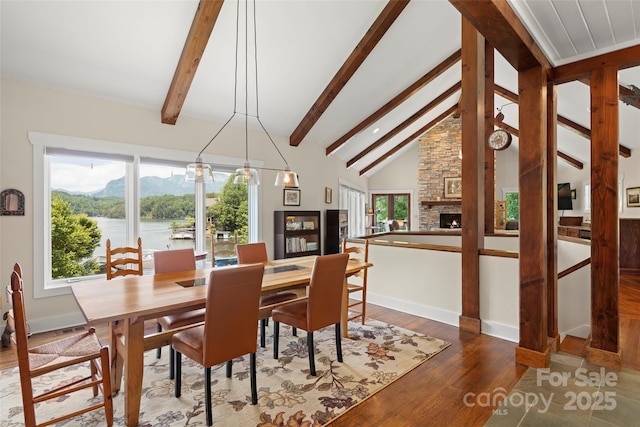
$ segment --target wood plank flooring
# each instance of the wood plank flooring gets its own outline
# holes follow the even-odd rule
[[[455,425],[482,426],[492,414],[492,408],[477,405],[475,397],[468,393],[496,392],[501,387],[506,395],[515,385],[526,371],[526,367],[515,363],[515,350],[516,344],[485,335],[479,335],[462,331],[455,327],[370,304],[367,309],[369,317],[451,342],[450,347],[415,369],[331,423],[330,427],[374,425],[413,426],[421,425],[450,426]],[[640,371],[640,276],[621,275],[620,298],[621,346],[623,350],[623,366]],[[16,366],[16,360],[11,349],[0,350],[0,370]],[[72,330],[35,335],[31,339],[32,345]],[[106,338],[106,329],[98,328],[99,336]],[[151,322],[148,327],[153,331],[156,323]]]

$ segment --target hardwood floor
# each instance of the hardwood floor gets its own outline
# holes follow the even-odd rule
[[[508,394],[526,371],[526,367],[515,363],[515,350],[516,344],[485,335],[479,335],[462,331],[457,328],[437,322],[369,304],[367,308],[369,317],[396,325],[450,342],[451,346],[430,360],[415,369],[331,423],[331,427],[371,425],[413,426],[420,425],[450,425],[481,426],[492,416],[492,407],[477,405],[475,395],[484,392],[493,396],[497,393]],[[620,298],[620,332],[624,366],[640,371],[640,276],[621,275]],[[12,350],[3,348],[0,352],[0,370],[17,366]],[[32,346],[57,334],[72,332],[68,330],[35,335],[31,338]],[[103,338],[107,329],[98,328],[99,335]],[[156,327],[153,321],[149,326],[150,330]]]

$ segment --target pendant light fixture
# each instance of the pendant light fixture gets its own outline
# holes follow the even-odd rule
[[[260,180],[256,169],[276,171],[277,173],[274,185],[290,188],[297,188],[299,184],[297,174],[290,170],[288,163],[261,121],[259,115],[258,88],[256,12],[256,2],[253,0],[254,57],[255,71],[255,100],[256,116],[249,116],[248,69],[248,52],[249,48],[248,33],[249,22],[248,15],[249,4],[245,1],[245,106],[244,113],[237,111],[238,86],[239,36],[240,0],[238,0],[236,11],[236,36],[234,90],[234,110],[232,115],[222,127],[203,148],[196,158],[196,162],[188,165],[185,180],[192,182],[208,182],[213,179],[212,167],[202,162],[201,155],[236,115],[244,115],[245,145],[245,161],[243,167],[236,169],[234,181],[235,184],[260,185]],[[249,128],[248,123],[249,117],[254,118],[282,159],[285,165],[284,169],[252,167],[249,162]]]

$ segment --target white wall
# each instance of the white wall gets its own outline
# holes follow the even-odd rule
[[[0,181],[2,189],[15,188],[23,192],[26,200],[25,216],[16,217],[0,216],[0,254],[0,280],[4,286],[7,282],[14,263],[18,262],[24,267],[26,299],[30,319],[46,319],[53,329],[64,325],[56,325],[56,317],[79,311],[71,295],[40,299],[32,299],[33,261],[33,187],[32,146],[26,135],[31,131],[89,138],[99,140],[193,151],[194,157],[219,128],[221,124],[182,115],[175,126],[162,124],[160,120],[160,107],[146,108],[3,79],[1,83],[0,104]],[[301,210],[321,210],[338,207],[338,197],[334,197],[332,204],[324,204],[324,187],[331,187],[338,194],[338,178],[342,178],[368,189],[367,179],[359,176],[356,171],[346,169],[344,163],[336,157],[326,157],[323,148],[307,140],[298,147],[289,146],[287,137],[272,135],[292,169],[299,173],[301,190]],[[264,171],[259,189],[262,206],[261,236],[271,252],[273,244],[273,211],[286,208],[282,205],[282,188],[273,187],[274,172]],[[244,158],[243,132],[229,127],[205,152],[232,157]],[[282,160],[263,133],[251,133],[249,145],[249,157],[263,161],[265,167],[282,167]],[[2,312],[8,310],[8,303],[3,300]],[[87,146],[88,152],[95,147]]]

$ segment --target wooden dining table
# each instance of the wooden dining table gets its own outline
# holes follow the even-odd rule
[[[154,275],[132,276],[114,280],[95,280],[71,285],[72,292],[89,326],[109,324],[112,389],[114,393],[120,391],[123,377],[125,390],[124,401],[125,422],[128,427],[138,425],[144,366],[144,352],[156,348],[170,344],[172,335],[185,328],[179,328],[145,335],[144,321],[167,315],[204,307],[207,295],[207,282],[211,268],[195,270]],[[315,256],[270,261],[266,264],[262,287],[263,295],[287,289],[305,288],[309,283]],[[347,268],[345,278],[372,265],[359,260],[350,259]],[[348,293],[345,285],[342,306],[342,335],[347,337]],[[266,317],[276,305],[261,308],[261,317]],[[237,266],[214,267],[217,268],[236,268]],[[301,299],[306,298],[301,291]]]

